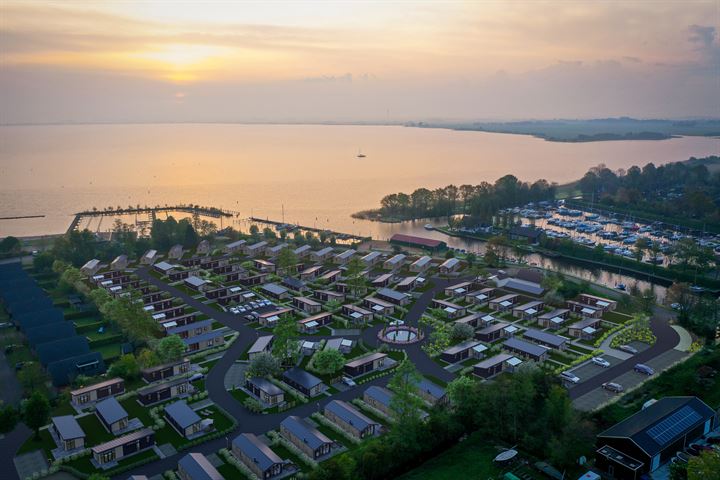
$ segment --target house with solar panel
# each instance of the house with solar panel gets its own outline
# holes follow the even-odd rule
[[[563,323],[566,321],[570,314],[570,311],[567,309],[556,309],[549,312],[543,314],[537,317],[537,321],[539,326],[543,328],[548,328],[556,330],[562,327]]]
[[[524,320],[529,320],[535,318],[538,314],[542,312],[544,308],[544,301],[531,301],[513,308],[512,311],[512,315],[517,318]]]
[[[664,397],[601,433],[597,436],[596,467],[608,475],[620,480],[639,480],[643,474],[650,474],[671,460],[677,452],[682,450],[692,442],[718,426],[718,419],[715,411],[697,397],[688,396]]]

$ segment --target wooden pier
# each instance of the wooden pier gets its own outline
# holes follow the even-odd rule
[[[343,240],[348,240],[361,242],[372,239],[369,237],[364,237],[357,235],[331,231],[331,230],[286,223],[254,217],[250,217],[249,221],[273,226],[277,228],[285,227],[291,230],[297,230],[295,229],[317,233],[326,233],[329,235],[334,236],[338,239]]]

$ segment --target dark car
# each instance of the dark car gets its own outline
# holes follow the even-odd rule
[[[602,388],[616,393],[620,393],[624,391],[624,390],[623,386],[617,383],[611,382],[606,382],[602,384]]]
[[[644,364],[637,363],[634,367],[634,371],[650,376],[654,374],[656,372],[652,368]]]

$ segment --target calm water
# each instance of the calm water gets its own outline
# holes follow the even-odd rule
[[[527,136],[398,127],[344,126],[182,124],[178,125],[101,125],[0,127],[0,217],[22,215],[47,215],[42,219],[0,221],[0,235],[33,235],[62,232],[67,228],[73,212],[94,207],[186,203],[209,205],[235,210],[243,217],[252,215],[281,220],[283,204],[286,221],[386,239],[395,231],[422,227],[418,225],[393,226],[354,220],[349,215],[358,210],[376,207],[384,194],[417,188],[492,181],[509,172],[528,182],[541,178],[563,183],[578,178],[590,167],[603,162],[613,169],[651,161],[657,164],[720,152],[720,140],[704,138],[682,138],[663,141],[638,141],[579,143],[551,143]],[[363,159],[355,158],[359,148],[368,156]]]

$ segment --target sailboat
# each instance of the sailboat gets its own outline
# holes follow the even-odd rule
[[[359,149],[357,156],[357,158],[365,158],[366,156],[366,155],[362,153],[361,149]]]

